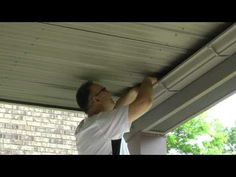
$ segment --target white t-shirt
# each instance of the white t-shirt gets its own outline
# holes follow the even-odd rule
[[[75,134],[76,138],[76,144],[79,154],[103,154],[112,155],[112,147],[111,140],[121,139],[120,155],[129,155],[129,151],[126,143],[123,137],[124,133],[129,132],[131,124],[128,121],[128,106],[124,106],[113,110],[105,112],[101,112],[95,115],[84,119],[78,126]]]

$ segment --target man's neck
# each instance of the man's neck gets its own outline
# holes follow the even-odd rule
[[[97,114],[101,112],[104,112],[113,110],[114,106],[110,106],[112,105],[106,107],[101,105],[102,106],[97,106],[93,108],[91,108],[91,109],[88,113],[88,117],[90,117]]]

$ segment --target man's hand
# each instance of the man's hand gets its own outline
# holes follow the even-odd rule
[[[118,99],[114,108],[115,110],[115,108],[128,105],[133,102],[136,98],[138,94],[139,90],[139,86],[134,86],[136,87],[132,87],[126,94],[122,96]]]
[[[149,76],[145,78],[148,80],[150,80],[150,82],[151,82],[153,86],[158,82],[158,79],[155,77],[153,77]]]
[[[145,78],[140,86],[139,91],[137,97],[129,106],[128,120],[131,124],[133,122],[144,114],[151,108],[153,99],[153,87],[157,82],[158,81],[157,78],[148,76],[150,77],[148,77]]]
[[[135,98],[138,94],[139,90],[139,86],[134,86],[136,87],[132,87],[128,92],[129,93],[133,96],[135,96]]]
[[[140,84],[136,86],[131,88],[126,94],[122,96],[118,99],[114,108],[114,109],[119,107],[128,105],[134,102],[136,99],[139,93],[139,91],[141,84]],[[145,81],[151,83],[152,87],[153,86],[158,82],[157,78],[149,76],[144,79],[145,80],[147,80]]]

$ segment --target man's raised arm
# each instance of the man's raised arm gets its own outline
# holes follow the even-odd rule
[[[139,86],[137,86],[132,88],[129,90],[129,91],[118,99],[114,108],[114,109],[119,107],[128,105],[132,103],[136,98],[138,94],[139,90]]]
[[[139,91],[136,99],[129,105],[129,109],[128,118],[129,122],[131,123],[140,117],[150,109],[152,105],[153,97],[153,86],[157,83],[157,79],[154,77],[148,77],[144,79],[139,89]]]

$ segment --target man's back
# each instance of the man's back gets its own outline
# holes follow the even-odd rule
[[[85,119],[81,122],[76,131],[76,143],[79,154],[112,154],[112,140],[121,139],[120,154],[129,154],[128,148],[123,136],[124,133],[129,132],[130,128],[130,124],[128,121],[128,106],[124,106],[113,110],[105,112],[101,112],[95,115]]]

